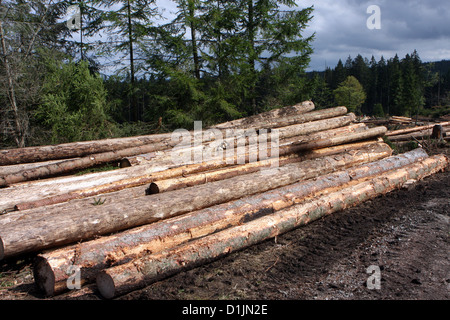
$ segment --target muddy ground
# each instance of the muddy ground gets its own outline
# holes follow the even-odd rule
[[[179,299],[183,300],[254,299],[287,300],[333,299],[344,300],[349,299],[368,300],[377,299],[400,300],[411,299],[450,300],[450,174],[449,170],[427,178],[417,184],[409,190],[398,190],[355,207],[326,217],[301,228],[206,265],[181,273],[137,291],[118,298],[124,300]],[[0,264],[0,299],[44,299],[33,284],[31,268],[32,256]],[[101,299],[97,293],[87,290],[85,294],[79,294],[77,299]],[[450,147],[435,150],[430,153],[445,153],[450,156]],[[52,299],[70,299],[66,294]]]

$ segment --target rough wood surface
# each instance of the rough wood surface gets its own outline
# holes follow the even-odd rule
[[[219,124],[211,127],[212,128],[223,129],[240,128],[242,129],[256,127],[264,127],[264,123],[272,119],[281,118],[285,118],[289,116],[293,116],[311,111],[315,108],[313,101],[306,101],[295,105],[272,110],[248,117],[234,120]]]
[[[449,160],[443,155],[428,158],[408,166],[385,173],[380,176],[314,199],[308,202],[286,208],[269,215],[254,220],[189,242],[183,245],[154,254],[149,254],[121,265],[102,270],[97,277],[97,286],[102,296],[109,299],[139,288],[181,271],[206,263],[235,251],[240,250],[298,227],[331,213],[342,210],[401,187],[404,183],[410,179],[418,180],[446,168],[449,164]]]
[[[411,128],[401,129],[392,131],[388,131],[386,134],[386,136],[390,136],[401,135],[419,131],[427,130],[431,129],[436,125],[434,124],[430,124],[432,125],[419,126]],[[439,123],[440,125],[445,126],[450,126],[450,121],[446,121],[448,122],[443,122]]]
[[[39,263],[35,269],[35,280],[38,286],[48,295],[58,294],[66,289],[65,285],[68,277],[66,272],[71,265],[81,266],[81,279],[86,283],[94,280],[97,273],[108,266],[123,264],[144,254],[155,253],[175,246],[190,240],[204,236],[251,220],[262,215],[266,215],[304,201],[306,197],[311,198],[318,192],[332,192],[337,188],[342,188],[344,184],[349,185],[390,170],[399,168],[429,157],[421,148],[407,153],[387,158],[351,168],[347,170],[324,175],[317,178],[299,182],[269,191],[189,213],[181,216],[136,228],[112,235],[55,250],[39,255]]]
[[[163,180],[226,167],[266,159],[272,156],[272,150],[262,154],[257,150],[247,150],[243,158],[239,154],[236,149],[229,155],[227,150],[217,154],[215,159],[199,163],[187,163],[180,166],[173,161],[173,157],[179,157],[183,149],[167,153],[159,152],[153,160],[145,164],[107,172],[93,173],[80,176],[64,177],[33,181],[13,185],[7,188],[0,189],[0,212],[4,210],[10,211],[17,210],[23,210],[81,198],[119,190],[124,188],[133,187],[149,183],[155,180]],[[353,124],[346,126],[314,133],[304,136],[297,136],[285,139],[280,139],[280,144],[277,156],[282,156],[300,152],[304,154],[310,152],[302,146],[300,151],[296,144],[320,140],[353,133],[362,133],[368,130],[367,126],[363,124]],[[333,149],[325,149],[325,156],[328,150]],[[189,154],[188,158],[193,155]]]
[[[380,146],[378,150],[358,150],[353,152],[290,164],[276,168],[248,174],[206,184],[136,199],[132,202],[123,199],[123,201],[80,209],[75,212],[70,211],[57,214],[35,213],[27,219],[11,222],[3,226],[0,232],[0,242],[3,249],[3,258],[27,252],[35,251],[79,241],[149,223],[217,204],[237,199],[243,196],[262,192],[344,168],[348,168],[357,164],[370,162],[377,158],[389,156],[392,149]],[[47,228],[50,220],[53,228]]]

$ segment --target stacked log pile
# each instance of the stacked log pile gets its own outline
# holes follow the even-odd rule
[[[314,111],[314,104],[309,101],[254,116],[223,123],[203,131],[182,131],[178,134],[165,134],[0,151],[0,245],[0,259],[13,259],[26,253],[36,254],[34,277],[37,286],[50,297],[69,290],[68,282],[74,266],[79,270],[79,282],[84,285],[94,283],[102,296],[112,298],[139,288],[178,272],[197,266],[293,229],[326,215],[402,187],[408,181],[421,179],[446,168],[450,161],[443,155],[430,157],[421,148],[393,157],[391,148],[380,139],[388,130],[384,127],[368,128],[364,123],[355,123],[355,115],[340,107]],[[70,175],[72,171],[112,161],[123,163],[121,169],[78,176]]]

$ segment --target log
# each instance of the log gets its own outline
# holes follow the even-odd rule
[[[119,161],[126,157],[135,155],[144,154],[167,149],[178,146],[180,142],[171,140],[158,143],[113,151],[94,154],[76,159],[67,160],[56,164],[50,164],[33,169],[21,171],[10,175],[0,176],[0,187],[8,186],[12,184],[53,176],[59,174],[66,173],[87,168],[106,163],[115,161]],[[345,116],[322,120],[315,121],[303,124],[284,127],[280,130],[280,138],[286,138],[300,135],[304,135],[319,131],[336,128],[346,125],[355,119],[355,114],[350,114]],[[205,138],[203,132],[199,132],[200,138],[196,137],[202,142],[215,140],[215,132],[209,131],[205,131],[207,133]],[[228,139],[234,140],[233,137]],[[194,148],[196,147],[194,142]]]
[[[156,144],[165,141],[170,141],[171,137],[171,133],[160,134],[141,136],[122,138],[108,139],[69,143],[54,145],[21,148],[0,150],[0,165],[9,165],[54,160],[79,157],[83,157],[87,155],[107,152],[151,144]]]
[[[99,271],[110,266],[122,264],[146,254],[159,252],[196,238],[202,237],[221,230],[247,222],[262,215],[266,215],[299,203],[319,192],[323,193],[325,189],[332,191],[345,185],[360,183],[363,179],[405,166],[428,157],[422,148],[407,153],[387,158],[345,170],[321,176],[315,179],[299,182],[283,187],[237,200],[196,211],[177,217],[125,231],[111,236],[85,242],[40,254],[34,267],[35,281],[39,288],[44,291],[46,295],[58,294],[66,290],[67,270],[74,265],[81,267],[80,277],[83,283],[88,283],[94,280]]]
[[[71,159],[54,164],[50,164],[30,170],[26,170],[10,175],[0,176],[0,187],[4,187],[13,184],[26,181],[53,176],[59,174],[66,173],[87,168],[106,163],[115,161],[119,161],[125,157],[148,153],[171,148],[178,145],[181,141],[175,141],[171,140],[162,142],[124,149],[94,154],[76,159]],[[214,139],[213,135],[201,138],[205,141],[210,141]]]
[[[31,147],[11,149],[0,150],[0,166],[34,162],[54,160],[79,157],[83,157],[89,155],[114,151],[136,147],[151,144],[156,144],[162,146],[171,141],[172,133],[164,133],[162,134],[156,134],[122,138],[106,139],[89,141],[77,142],[54,145]],[[267,117],[276,117],[282,115],[289,115],[294,116],[298,113],[302,113],[310,111],[314,109],[314,104],[311,102],[305,102],[294,106],[286,107],[271,111],[251,117],[237,120],[240,123],[252,123],[257,124],[257,119],[264,119]],[[225,127],[229,125],[220,124],[216,128]]]
[[[386,134],[386,136],[393,136],[406,134],[414,132],[427,130],[432,129],[435,125],[436,124],[432,124],[430,125],[420,126],[412,128],[403,129],[392,131],[388,131]],[[448,126],[450,125],[450,121],[446,121],[448,122],[444,122],[438,123],[442,126]]]
[[[103,200],[108,201],[125,196],[127,196],[115,193],[124,189],[135,188],[157,181],[163,181],[167,184],[172,181],[170,189],[175,190],[193,184],[191,176],[198,175],[196,185],[217,180],[210,178],[202,179],[202,174],[197,172],[208,172],[214,175],[213,171],[224,167],[213,161],[209,163],[196,164],[173,169],[166,170],[143,176],[138,176],[89,188],[61,194],[32,201],[25,201],[17,203],[11,211],[23,211],[70,201],[100,195]],[[367,147],[378,142],[375,140],[355,143],[307,151],[300,154],[294,154],[288,150],[290,146],[280,148],[281,156],[279,160],[279,165],[327,156]],[[270,158],[259,164],[252,161],[246,170],[256,171],[261,169],[256,164],[262,167],[272,166],[277,160],[270,160]],[[24,218],[24,215],[32,215],[34,212],[27,212],[22,215],[15,213],[14,218],[10,217],[6,217],[0,218],[0,226],[6,224],[4,221],[10,221]],[[142,188],[135,192],[145,194],[147,188]],[[246,164],[234,166],[233,170],[240,170],[238,167],[246,166]],[[184,177],[192,182],[183,181]],[[114,193],[110,197],[108,193]],[[159,187],[161,193],[163,188]],[[228,178],[226,175],[221,177]]]
[[[270,119],[283,118],[290,116],[295,116],[299,114],[303,114],[310,111],[314,110],[315,107],[312,101],[306,101],[295,105],[272,110],[248,117],[234,120],[219,124],[211,127],[217,129],[224,129],[241,128],[241,129],[258,127],[259,128],[264,127],[264,123],[267,123],[267,119],[272,120]]]
[[[345,116],[336,117],[328,119],[319,120],[306,123],[293,125],[284,127],[278,129],[280,139],[296,136],[306,135],[317,132],[337,128],[342,127],[347,125],[354,121],[356,118],[355,114],[351,113]]]
[[[314,121],[330,118],[346,115],[348,111],[346,107],[342,106],[337,107],[319,110],[312,111],[305,113],[300,113],[282,116],[283,117],[277,117],[275,116],[262,119],[255,124],[251,125],[246,125],[235,127],[217,127],[222,130],[231,129],[261,129],[268,128],[272,129],[277,128]]]
[[[358,150],[349,154],[344,154],[309,160],[272,169],[248,174],[179,190],[138,198],[131,202],[126,199],[109,204],[104,204],[100,206],[92,206],[72,212],[64,212],[53,214],[48,214],[44,211],[40,214],[35,213],[29,219],[11,222],[2,227],[0,231],[0,259],[24,253],[31,252],[75,242],[145,224],[236,199],[244,196],[262,192],[293,183],[300,180],[308,179],[337,170],[372,161],[378,157],[384,158],[392,152],[390,148],[381,146],[376,150]],[[53,228],[47,228],[50,220]]]
[[[253,154],[246,154],[244,159],[238,156],[238,151],[234,151],[231,157],[227,157],[227,149],[222,155],[218,155],[217,159],[199,163],[188,164],[180,166],[175,165],[172,159],[172,153],[158,156],[154,161],[144,165],[106,172],[95,173],[74,177],[54,178],[50,180],[42,180],[13,185],[6,189],[0,189],[0,210],[13,211],[16,205],[16,210],[23,210],[44,205],[48,205],[100,194],[107,192],[112,192],[149,183],[155,180],[168,179],[209,170],[213,170],[237,164],[247,163],[261,158],[255,150]],[[299,152],[293,143],[303,143],[352,133],[365,132],[368,128],[363,124],[354,124],[343,127],[319,132],[305,136],[301,136],[280,140],[279,155],[281,156]],[[173,155],[178,156],[178,150]]]
[[[380,127],[375,127],[361,132],[351,133],[344,135],[339,135],[314,141],[304,142],[299,143],[292,146],[295,151],[293,152],[298,152],[306,150],[310,150],[338,145],[367,139],[371,139],[384,136],[388,128],[382,126]]]
[[[389,140],[394,141],[405,141],[417,139],[429,138],[434,139],[432,138],[433,132],[433,127],[432,129],[422,130],[423,131],[413,132],[409,133],[400,135],[388,136]],[[446,134],[445,133],[444,127],[441,126],[442,131],[442,135]]]
[[[237,165],[229,168],[210,171],[192,175],[163,180],[156,180],[151,183],[146,191],[146,194],[155,194],[179,189],[221,180],[230,178],[239,175],[250,173],[280,165],[282,166],[291,163],[341,153],[366,147],[370,148],[371,145],[376,144],[372,139],[370,142],[357,143],[313,150],[298,154],[289,152],[290,146],[283,148],[282,153],[287,155],[275,158],[271,158],[241,165]]]
[[[64,159],[62,160],[53,160],[41,162],[26,163],[18,164],[14,165],[0,166],[0,176],[4,176],[18,173],[19,172],[26,170],[30,170],[43,166],[50,164],[54,164],[62,162],[67,160],[69,159]]]
[[[418,180],[444,169],[449,165],[449,159],[443,155],[438,155],[399,169],[394,170],[369,180],[314,199],[308,202],[286,208],[274,213],[254,220],[189,242],[183,245],[154,254],[149,254],[121,265],[115,266],[104,270],[99,273],[96,280],[97,286],[101,294],[105,298],[110,299],[143,287],[174,274],[212,261],[238,250],[240,250],[287,232],[311,222],[331,213],[343,210],[399,188],[410,179]]]

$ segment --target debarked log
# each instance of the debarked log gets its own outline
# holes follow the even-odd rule
[[[244,196],[262,192],[338,170],[386,157],[392,152],[390,148],[382,147],[376,150],[356,150],[352,152],[310,160],[248,174],[206,184],[159,194],[138,198],[131,202],[126,199],[112,203],[64,213],[46,214],[45,210],[41,213],[45,218],[41,217],[37,212],[25,221],[14,221],[4,225],[0,231],[0,259],[22,253],[35,251],[79,241],[145,224],[236,199]],[[52,228],[47,225],[51,220]]]
[[[104,268],[125,263],[144,254],[154,253],[171,248],[184,242],[244,223],[253,219],[282,209],[301,202],[307,197],[311,197],[318,192],[322,192],[326,189],[333,191],[337,188],[341,188],[346,184],[355,184],[369,177],[425,159],[429,156],[421,148],[406,153],[372,162],[342,171],[320,176],[314,179],[298,182],[290,185],[207,208],[155,223],[128,230],[112,235],[55,250],[39,255],[34,270],[36,285],[48,295],[58,294],[67,289],[66,284],[68,277],[67,270],[75,265],[81,269],[80,280],[84,283],[88,283],[94,280],[98,272]]]
[[[179,144],[181,141],[174,141],[177,139],[135,147],[100,153],[93,154],[83,157],[50,164],[29,170],[25,170],[9,175],[0,176],[0,187],[2,187],[21,182],[28,181],[53,176],[59,174],[75,171],[110,162],[119,161],[125,157],[153,152],[156,151],[168,149]],[[202,136],[203,141],[211,141],[215,137],[211,135],[207,137]]]
[[[171,133],[158,134],[143,136],[97,140],[42,146],[20,148],[0,150],[0,165],[9,165],[62,159],[79,157],[83,157],[87,155],[113,151],[140,146],[148,144],[161,144],[162,142],[171,140]]]
[[[296,153],[286,152],[288,155],[252,162],[246,164],[233,166],[228,168],[216,170],[164,180],[156,180],[151,183],[146,191],[147,194],[153,194],[170,191],[221,180],[230,178],[239,175],[251,173],[260,170],[267,170],[274,167],[304,160],[317,158],[323,156],[327,156],[362,148],[366,148],[376,147],[377,143],[373,141],[357,143],[313,150],[301,153]],[[283,148],[282,152],[285,153],[285,149],[289,148]]]
[[[294,117],[299,114],[303,114],[312,111],[315,107],[313,101],[305,101],[295,105],[272,110],[251,116],[244,118],[234,120],[219,124],[211,127],[211,128],[222,129],[240,128],[243,129],[258,127],[258,128],[263,127],[267,120],[267,119],[282,118],[290,116]]]
[[[444,169],[450,164],[447,157],[443,155],[437,155],[399,169],[393,170],[369,180],[314,199],[308,202],[292,206],[271,214],[240,225],[189,242],[180,246],[154,254],[149,254],[121,265],[111,267],[100,272],[96,280],[97,286],[103,297],[109,299],[143,287],[166,277],[187,269],[207,263],[238,250],[241,250],[265,240],[292,230],[331,213],[343,210],[399,188],[410,179],[418,180]]]
[[[347,135],[351,133],[363,133],[369,129],[363,124],[355,124],[314,133],[306,136],[299,136],[280,140],[280,145],[275,155],[272,155],[271,145],[269,143],[267,153],[264,148],[249,151],[242,157],[237,149],[223,151],[222,155],[219,153],[212,159],[193,164],[193,157],[191,153],[186,155],[180,150],[171,152],[161,157],[161,152],[155,160],[144,165],[107,172],[92,174],[85,176],[90,182],[88,187],[75,188],[79,185],[86,185],[88,181],[84,181],[83,176],[79,177],[75,180],[71,179],[64,179],[64,184],[58,179],[54,179],[55,185],[49,184],[43,185],[39,182],[28,182],[29,186],[24,189],[16,190],[18,185],[11,186],[8,194],[5,189],[0,190],[0,209],[23,210],[35,208],[45,205],[49,205],[120,190],[126,188],[138,186],[156,181],[174,178],[231,166],[237,164],[242,164],[270,158],[276,156],[284,156],[296,153],[312,156],[329,155],[338,153],[339,147],[315,149],[313,152],[302,147],[299,148],[296,144],[331,138],[340,135]],[[181,156],[189,160],[186,164],[179,166],[173,158]],[[102,182],[106,177],[110,178],[108,183]],[[345,151],[346,147],[339,150]],[[70,191],[64,186],[69,186]],[[27,194],[25,198],[21,195]]]

